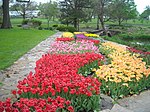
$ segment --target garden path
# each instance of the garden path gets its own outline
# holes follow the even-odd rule
[[[35,47],[28,52],[15,62],[14,63],[14,64],[5,70],[0,72],[0,82],[4,83],[2,84],[4,85],[0,86],[0,101],[4,101],[7,97],[14,97],[11,94],[11,90],[17,89],[16,88],[18,81],[23,79],[28,75],[30,71],[34,72],[35,64],[35,63],[42,55],[47,53],[49,49],[49,47],[53,41],[54,41],[56,37],[60,37],[62,33],[61,32],[57,32],[57,33],[51,36],[45,40],[40,43]]]

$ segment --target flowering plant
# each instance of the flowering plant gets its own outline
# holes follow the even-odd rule
[[[96,34],[84,34],[85,36],[90,37],[98,38],[100,36]]]
[[[110,64],[100,66],[99,69],[97,69],[95,73],[99,77],[102,82],[102,92],[106,93],[106,94],[110,95],[114,98],[118,98],[126,96],[130,94],[134,94],[139,92],[146,88],[150,87],[150,84],[148,83],[150,80],[150,68],[148,68],[146,67],[146,63],[142,61],[143,59],[138,56],[140,55],[136,54],[133,54],[126,50],[126,47],[122,46],[121,48],[121,46],[111,42],[107,42],[102,44],[104,50],[108,50],[110,51],[107,55],[107,57],[111,58],[111,60]],[[145,80],[144,82],[142,81]],[[113,50],[110,50],[111,49]]]
[[[49,112],[49,111],[53,112],[57,111],[66,112],[70,111],[71,112],[88,111],[99,110],[100,90],[101,83],[97,78],[93,77],[84,77],[86,70],[94,68],[105,58],[99,53],[98,47],[94,45],[94,43],[99,44],[99,41],[95,40],[78,40],[75,42],[67,42],[74,40],[71,38],[57,38],[57,41],[52,45],[50,49],[50,53],[44,55],[36,62],[35,73],[30,72],[27,77],[22,80],[18,81],[17,90],[13,90],[12,92],[16,98],[18,97],[17,101],[12,104],[9,98],[4,102],[0,102],[0,111],[13,112],[35,112],[33,111],[40,112]],[[74,35],[70,33],[64,33],[63,37],[71,37]],[[84,72],[80,72],[81,68]]]
[[[139,50],[136,49],[131,47],[126,47],[127,49],[128,50],[134,53],[137,53],[145,55],[150,55],[150,52],[146,52]]]
[[[49,52],[55,54],[53,53],[61,54],[59,53],[64,54],[68,53],[67,54],[69,53],[72,54],[79,53],[92,52],[99,53],[99,50],[97,46],[95,46],[93,42],[84,40],[79,40],[81,41],[73,42],[62,42],[58,41],[53,43],[50,48]],[[94,41],[97,42],[98,44],[98,41]]]
[[[74,38],[66,38],[68,37],[62,38],[63,37],[59,38],[56,38],[56,41],[61,41],[66,42],[70,41],[68,42],[73,41],[74,41]]]
[[[93,61],[97,60],[101,61],[103,58],[103,56],[99,54],[91,53],[86,53],[84,54],[64,54],[66,55],[60,54],[47,54],[43,55],[41,59],[39,59],[36,63],[35,73],[30,72],[28,76],[21,81],[18,82],[18,87],[17,85],[18,90],[14,90],[12,93],[16,96],[17,95],[21,96],[20,97],[18,101],[12,104],[11,105],[10,100],[5,102],[0,102],[0,105],[4,105],[0,108],[3,112],[3,110],[8,110],[16,112],[21,111],[25,112],[33,111],[42,112],[46,112],[50,110],[54,111],[58,110],[63,111],[68,111],[72,112],[88,110],[88,111],[93,110],[99,109],[99,101],[100,87],[101,83],[96,78],[88,77],[83,77],[82,75],[78,74],[78,69],[86,64],[92,63]]]
[[[40,99],[34,98],[29,99],[27,98],[20,98],[19,101],[15,102],[16,103],[11,104],[11,99],[7,99],[5,102],[1,102],[0,100],[0,112],[5,112],[3,111],[10,112],[35,112],[33,111],[40,112],[54,112],[63,110],[64,111],[74,112],[74,110],[72,106],[70,104],[72,103],[68,100],[66,100],[66,99],[59,96],[56,96],[58,97],[54,99],[54,98],[49,97],[46,99],[38,98]]]
[[[74,34],[86,34],[88,32],[74,32]]]
[[[73,38],[74,36],[74,34],[70,32],[64,32],[62,35],[62,37]]]

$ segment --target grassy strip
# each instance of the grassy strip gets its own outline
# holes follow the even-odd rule
[[[35,46],[40,42],[45,39],[51,35],[55,33],[56,32],[45,30],[38,30],[34,29],[26,30],[14,28],[15,29],[3,30],[1,28],[0,33],[0,70],[4,69],[10,66],[11,64],[28,51]]]
[[[149,39],[150,41],[150,35],[132,35],[122,34],[124,35],[120,35],[111,37],[111,38],[106,36],[104,37],[103,38],[110,41],[116,42],[120,44],[123,44],[128,46],[133,47],[140,50],[146,51],[150,51],[150,44]],[[146,44],[134,44],[134,42],[142,42]]]

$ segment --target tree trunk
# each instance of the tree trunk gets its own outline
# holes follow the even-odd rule
[[[79,22],[80,22],[78,18],[78,26],[77,24],[78,28],[77,30],[79,31],[80,29]]]
[[[23,5],[23,14],[22,14],[24,21],[26,17],[26,7],[24,3]]]
[[[118,21],[120,27],[121,24],[121,19],[119,17]]]
[[[48,17],[48,23],[47,22],[48,26],[48,30],[50,25],[49,24],[50,23],[50,19]]]
[[[100,0],[100,10],[99,17],[102,29],[106,35],[106,30],[104,24],[104,1]]]
[[[12,28],[11,22],[10,21],[9,8],[9,0],[3,0],[3,7],[2,5],[3,13],[3,20],[1,28],[6,29]]]
[[[100,19],[99,17],[102,29],[106,35],[106,33],[107,32],[104,25],[103,15],[100,15]]]
[[[97,28],[95,29],[99,30],[99,15],[97,18]]]
[[[74,26],[77,30],[78,23],[77,18],[74,18]]]

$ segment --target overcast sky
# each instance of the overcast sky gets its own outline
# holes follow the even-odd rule
[[[137,5],[137,9],[140,14],[145,10],[145,7],[149,5],[150,7],[150,0],[134,0],[136,5]],[[50,0],[31,0],[33,1],[45,3],[49,1]],[[60,1],[58,0],[51,0],[54,1]]]

